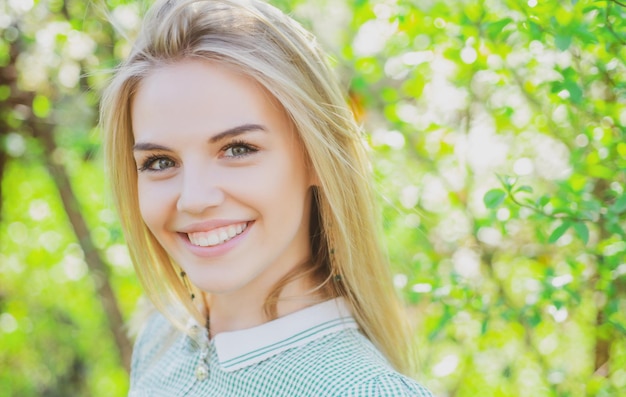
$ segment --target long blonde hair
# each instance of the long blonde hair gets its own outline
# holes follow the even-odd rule
[[[385,252],[381,245],[380,221],[371,184],[370,167],[360,131],[324,54],[318,47],[313,36],[290,18],[268,4],[252,0],[182,0],[178,1],[158,1],[146,15],[143,28],[127,60],[120,65],[103,96],[101,120],[105,134],[104,146],[114,197],[134,265],[140,281],[152,302],[176,324],[180,324],[174,313],[182,307],[202,322],[205,317],[192,302],[178,272],[179,267],[168,255],[148,229],[140,216],[137,189],[137,172],[132,153],[131,103],[141,81],[156,68],[185,59],[203,59],[228,65],[254,78],[280,102],[296,127],[319,184],[314,191],[311,234],[313,257],[310,267],[323,276],[323,292],[328,297],[345,296],[362,331],[400,372],[409,373],[411,357],[403,312],[392,283]],[[279,294],[272,293],[268,301]]]

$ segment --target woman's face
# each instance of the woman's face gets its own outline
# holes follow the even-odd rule
[[[143,80],[132,102],[132,124],[135,143],[133,150],[138,172],[138,192],[141,215],[147,226],[167,252],[186,272],[191,282],[205,291],[217,294],[243,293],[261,299],[281,277],[294,267],[310,258],[309,221],[312,179],[305,164],[305,156],[295,129],[282,108],[272,96],[253,80],[222,65],[198,60],[185,60],[156,70]]]

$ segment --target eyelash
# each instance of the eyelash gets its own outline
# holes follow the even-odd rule
[[[258,148],[242,140],[233,140],[224,147],[222,148],[221,152],[226,152],[234,148],[240,147],[244,148],[248,151],[243,154],[228,156],[226,157],[237,158],[242,158],[252,154],[258,151]]]
[[[252,154],[258,151],[258,148],[251,145],[242,140],[235,140],[225,145],[221,150],[222,152],[226,152],[233,149],[239,147],[244,148],[248,151],[246,153],[237,155],[227,156],[225,157],[234,158],[242,158]],[[166,169],[152,169],[151,167],[156,161],[161,160],[168,160],[172,162],[174,167],[176,166],[176,162],[168,156],[159,154],[149,155],[141,164],[137,171],[160,172]]]
[[[154,155],[149,155],[142,163],[138,170],[141,171],[156,172],[165,171],[162,169],[152,169],[151,166],[158,160],[167,160],[171,161],[174,165],[176,164],[174,160],[167,156],[163,155],[156,154]]]

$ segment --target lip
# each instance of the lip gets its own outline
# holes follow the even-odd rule
[[[250,226],[253,222],[246,220],[220,219],[214,219],[208,221],[196,223],[191,224],[178,230],[179,233],[184,233],[184,234],[200,232],[207,232],[219,228],[231,225],[246,223]]]
[[[218,257],[226,254],[243,242],[254,225],[255,221],[248,221],[246,229],[240,234],[222,244],[214,246],[209,246],[205,247],[193,245],[188,238],[187,233],[206,231],[236,223],[244,223],[241,221],[230,221],[223,223],[219,223],[222,221],[211,221],[192,225],[182,230],[178,233],[179,237],[187,249],[196,256],[205,258]],[[207,225],[211,225],[213,228],[207,228]],[[183,230],[190,230],[188,231],[182,231]]]

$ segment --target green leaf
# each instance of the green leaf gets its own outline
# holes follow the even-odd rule
[[[516,184],[517,180],[515,177],[513,177],[506,175],[502,175],[498,174],[497,177],[503,186],[507,191],[511,191],[512,187]]]
[[[574,103],[579,104],[582,102],[583,96],[583,92],[579,85],[574,81],[570,80],[565,80],[564,85],[565,89],[569,92],[571,101]]]
[[[545,207],[550,201],[551,199],[549,195],[544,195],[542,196],[536,200],[536,205],[541,208]]]
[[[551,234],[548,239],[548,243],[553,244],[557,242],[565,233],[571,226],[571,223],[568,221],[563,221],[563,223],[556,228],[554,230]]]
[[[495,40],[497,37],[508,24],[512,22],[512,18],[504,18],[504,19],[491,23],[487,24],[486,31],[491,40]]]
[[[570,46],[572,41],[572,36],[570,35],[556,35],[555,39],[555,43],[557,48],[562,51],[566,51]]]
[[[589,230],[587,226],[584,222],[577,222],[573,224],[573,228],[575,232],[585,245],[588,243],[589,239]]]
[[[493,209],[499,206],[504,200],[506,196],[506,192],[500,189],[490,189],[485,195],[483,199],[486,207],[490,209]]]
[[[523,185],[515,189],[515,192],[522,192],[533,193],[533,191],[534,191],[532,187],[527,185]]]
[[[626,193],[625,193],[616,200],[610,208],[610,211],[616,213],[616,214],[620,214],[626,211]]]

